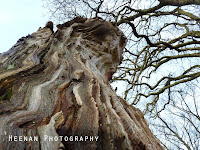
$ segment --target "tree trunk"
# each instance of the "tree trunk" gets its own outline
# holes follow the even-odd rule
[[[41,28],[36,32],[20,39],[9,51],[0,55],[0,135],[0,150],[6,150],[38,149],[51,150],[61,149],[84,150],[102,149],[107,150],[117,149],[158,150],[162,148],[149,129],[148,125],[141,111],[128,104],[125,100],[117,96],[115,92],[110,85],[109,81],[114,73],[122,58],[122,52],[126,43],[126,38],[120,30],[109,22],[96,19],[89,19],[78,18],[58,26],[58,30],[54,33],[47,27]]]

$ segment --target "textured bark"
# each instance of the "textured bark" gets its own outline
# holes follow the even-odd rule
[[[200,5],[200,1],[198,0],[159,0],[161,4],[165,5],[180,6],[189,5],[193,4]]]
[[[149,129],[148,125],[141,111],[128,104],[125,100],[117,96],[115,92],[108,83],[111,78],[122,58],[122,52],[126,43],[126,39],[122,32],[110,23],[102,20],[92,19],[77,18],[73,20],[58,26],[58,30],[54,33],[47,27],[38,29],[38,31],[26,37],[21,38],[8,52],[1,54],[0,59],[0,131],[1,135],[0,140],[0,149],[43,149],[47,150],[64,149],[75,149],[80,150],[89,149],[102,149],[106,150],[119,149],[126,149],[159,150],[162,148]],[[51,141],[44,139],[45,135],[56,137],[66,137],[75,136],[79,137],[92,136],[99,136],[98,140],[90,141],[70,141],[60,139]],[[38,140],[19,141],[20,136],[29,138],[38,137]],[[16,142],[14,136],[18,137]]]

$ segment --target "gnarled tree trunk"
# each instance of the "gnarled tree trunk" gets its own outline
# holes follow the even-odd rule
[[[111,78],[122,58],[122,52],[126,42],[126,38],[120,30],[109,22],[96,19],[91,19],[78,18],[58,26],[58,30],[54,33],[47,27],[41,28],[36,32],[26,37],[21,38],[8,52],[1,54],[0,59],[0,131],[1,135],[0,140],[0,149],[18,150],[25,149],[43,149],[47,150],[66,149],[75,149],[80,150],[89,149],[102,149],[106,150],[119,149],[127,149],[158,150],[162,148],[149,129],[147,124],[141,111],[128,104],[122,98],[118,97],[109,84]]]

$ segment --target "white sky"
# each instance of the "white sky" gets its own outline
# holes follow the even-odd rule
[[[42,0],[1,0],[0,5],[0,53],[4,52],[8,50],[16,43],[18,39],[22,37],[32,33],[36,31],[39,27],[43,27],[48,20],[48,16],[45,16],[44,9],[42,6],[43,4]]]

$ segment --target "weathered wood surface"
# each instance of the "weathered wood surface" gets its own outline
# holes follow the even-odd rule
[[[124,100],[116,95],[115,91],[109,86],[109,81],[114,73],[122,58],[122,53],[126,43],[126,38],[121,31],[110,23],[102,20],[77,18],[73,20],[58,26],[58,30],[54,33],[48,28],[41,28],[36,32],[26,37],[21,38],[9,51],[0,55],[0,148],[1,150],[38,149],[53,150],[61,148],[82,150],[87,149],[104,149],[102,150],[123,149],[160,150],[162,148],[149,129],[148,125],[141,111],[131,106]],[[98,140],[90,141],[74,141],[72,142],[60,139],[51,141],[44,140],[44,136],[54,137],[61,136],[65,137],[76,136],[80,137],[89,136],[98,136]],[[38,140],[32,141],[20,141],[19,137],[38,137]],[[14,140],[17,136],[17,141]]]

